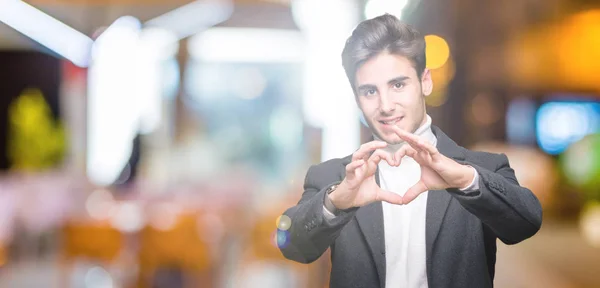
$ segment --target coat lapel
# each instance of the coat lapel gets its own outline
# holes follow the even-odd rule
[[[382,204],[381,202],[374,202],[357,210],[356,217],[373,257],[378,274],[381,288],[385,286],[386,263],[385,258],[385,251],[384,228]],[[375,175],[377,184],[379,185],[379,169],[378,167]]]
[[[374,202],[357,210],[356,217],[360,228],[365,238],[369,248],[373,256],[378,274],[381,288],[385,286],[386,272],[385,241],[383,211],[381,202]],[[426,262],[428,273],[431,271],[431,257],[434,243],[439,231],[451,197],[449,193],[445,191],[433,190],[428,193],[426,216]],[[464,160],[464,155],[460,147],[436,126],[432,125],[432,130],[437,139],[437,147],[440,152],[446,156],[455,160]],[[377,184],[380,185],[379,172],[378,168],[375,175]],[[350,157],[345,160],[344,166],[351,162]]]
[[[432,260],[432,254],[434,245],[447,209],[451,199],[451,195],[446,190],[433,190],[428,193],[426,213],[426,256],[427,274],[430,275]],[[458,161],[464,160],[464,154],[459,146],[437,127],[432,125],[432,130],[437,139],[437,147],[441,154]]]

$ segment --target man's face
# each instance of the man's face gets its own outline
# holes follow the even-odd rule
[[[356,101],[364,116],[367,123],[374,134],[384,141],[393,144],[403,142],[391,129],[392,124],[406,131],[413,132],[426,122],[426,117],[424,96],[429,95],[432,89],[432,83],[429,70],[424,71],[423,76],[419,79],[415,69],[409,60],[402,56],[386,53],[382,53],[368,60],[356,72]]]

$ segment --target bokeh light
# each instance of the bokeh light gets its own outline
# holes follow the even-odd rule
[[[283,248],[287,247],[287,246],[289,243],[289,231],[285,231],[278,229],[277,229],[273,235],[273,238],[275,242],[276,247]]]
[[[538,110],[536,119],[537,129],[537,140],[539,145],[545,152],[555,155],[561,153],[571,144],[589,134],[599,131],[600,125],[600,103],[586,102],[549,102],[543,104]]]
[[[589,90],[599,91],[600,87],[597,80],[597,72],[600,68],[600,43],[597,36],[600,32],[600,9],[589,9],[566,17],[562,20],[543,24],[526,30],[514,36],[507,46],[506,52],[507,66],[511,83],[519,88],[549,90],[576,90],[580,91]]]
[[[148,220],[150,225],[155,229],[162,231],[168,231],[174,228],[177,222],[178,217],[182,212],[180,207],[174,203],[168,202],[164,202],[160,203],[157,203],[149,207],[148,216]]]
[[[450,54],[450,49],[448,44],[442,37],[435,35],[425,35],[426,49],[426,67],[430,69],[437,69],[441,67],[448,61]]]
[[[291,227],[291,220],[289,216],[285,215],[282,215],[278,217],[276,221],[277,228],[281,230],[286,231]]]
[[[433,89],[431,94],[425,98],[427,105],[434,107],[438,107],[442,105],[447,102],[448,96],[447,89],[451,81],[454,77],[455,73],[455,66],[454,62],[450,56],[447,62],[439,68],[430,70],[431,76],[433,83]]]
[[[112,288],[114,287],[112,278],[108,271],[101,267],[97,266],[88,270],[85,276],[85,288]]]
[[[118,204],[118,208],[116,212],[111,219],[111,224],[116,228],[123,232],[128,233],[133,233],[139,231],[145,225],[145,220],[143,216],[143,212],[140,203],[133,201],[123,201]]]
[[[98,189],[91,193],[88,197],[86,201],[85,207],[90,217],[96,220],[106,220],[113,216],[117,211],[117,207],[112,195],[110,192],[104,189]]]
[[[600,185],[600,133],[587,136],[570,146],[560,157],[560,161],[563,172],[567,180],[574,186],[583,191],[587,192],[589,197],[594,198],[600,197],[600,193],[597,192]],[[593,193],[592,195],[588,194]]]
[[[556,59],[559,65],[555,69],[558,78],[564,78],[563,82],[568,86],[575,88],[583,86],[599,88],[597,74],[600,68],[600,41],[598,41],[598,35],[600,35],[600,9],[597,9],[580,12],[566,19],[559,28],[558,31],[554,31],[552,40],[555,40],[554,50],[558,57]]]
[[[583,237],[586,242],[592,246],[596,248],[600,248],[600,202],[596,201],[589,201],[584,207],[581,214],[580,223],[580,229]]]
[[[485,127],[493,124],[500,120],[501,116],[502,116],[493,98],[493,96],[486,93],[479,93],[472,99],[470,108],[471,112],[471,118],[474,124]]]

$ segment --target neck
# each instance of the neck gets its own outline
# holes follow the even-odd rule
[[[426,114],[425,120],[422,125],[413,132],[413,134],[417,135],[429,142],[430,144],[435,145],[437,144],[436,138],[431,129],[432,120],[430,116]],[[404,141],[394,144],[388,144],[387,148],[382,149],[391,153],[396,151],[407,143]],[[384,141],[375,135],[374,134],[374,139],[380,141]]]

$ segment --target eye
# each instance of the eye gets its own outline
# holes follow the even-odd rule
[[[376,94],[376,90],[374,89],[366,89],[368,90],[364,90],[363,94],[366,96],[374,95]]]
[[[394,88],[399,89],[403,88],[404,87],[404,83],[399,82],[394,84]]]

